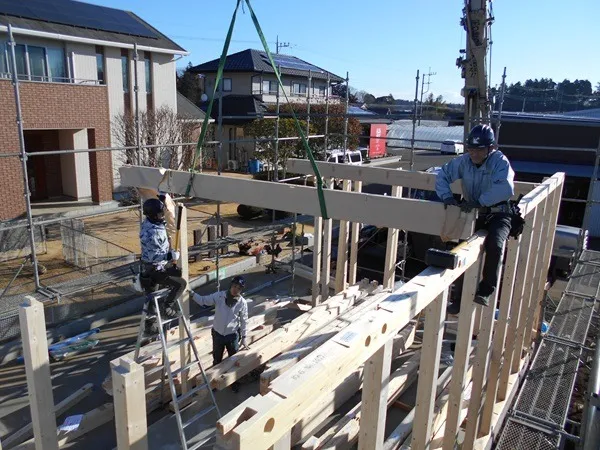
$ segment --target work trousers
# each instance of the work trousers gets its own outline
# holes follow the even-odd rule
[[[229,358],[239,351],[240,341],[239,333],[234,333],[226,335],[222,335],[214,330],[212,330],[213,348],[213,366],[221,362],[222,362],[225,349],[227,349],[228,354]]]
[[[160,271],[148,267],[142,273],[143,286],[147,295],[162,288],[169,288],[169,292],[167,296],[164,300],[159,300],[159,305],[162,315],[167,307],[172,307],[176,301],[183,293],[187,286],[187,282],[182,278],[176,275],[176,271],[168,269]],[[145,325],[147,332],[156,332],[156,319],[152,318],[147,320]],[[148,312],[152,314],[156,313],[153,300],[148,303]]]

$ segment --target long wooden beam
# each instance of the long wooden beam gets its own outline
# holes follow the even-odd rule
[[[119,169],[122,184],[126,186],[156,188],[173,193],[220,201],[234,202],[258,207],[319,216],[321,212],[316,188],[204,174],[191,174],[187,172],[136,166],[127,166]],[[440,235],[447,212],[452,213],[459,211],[456,207],[445,209],[441,203],[352,192],[348,192],[326,189],[324,195],[329,219],[344,220],[384,227],[401,229],[435,235]],[[468,238],[472,233],[475,213],[469,213],[464,227],[454,238]]]
[[[436,175],[431,173],[395,169],[378,167],[372,167],[368,165],[353,165],[323,162],[317,162],[317,166],[322,177],[331,177],[346,180],[361,181],[365,183],[374,183],[387,185],[398,186],[431,191],[435,191],[435,185]],[[295,173],[309,175],[314,173],[310,161],[303,159],[287,159],[287,165],[288,171]],[[533,183],[519,182],[515,182],[515,195],[526,195],[537,185]],[[457,194],[462,194],[462,185],[459,180],[451,185],[452,191]]]

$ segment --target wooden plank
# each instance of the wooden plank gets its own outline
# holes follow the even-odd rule
[[[392,356],[392,342],[390,339],[366,361],[362,393],[362,400],[358,450],[381,450],[383,445],[387,408],[388,391]]]
[[[290,450],[291,446],[291,430],[285,434],[272,446],[272,450]]]
[[[440,358],[444,328],[444,322],[448,293],[447,289],[426,307],[424,331],[415,410],[415,427],[413,428],[412,447],[422,449],[429,448],[432,430],[435,394],[432,390],[432,386],[437,386]]]
[[[317,216],[322,215],[316,188],[221,176],[145,167],[137,167],[126,166],[119,169],[123,186],[138,186],[163,189],[170,192],[185,195],[189,183],[192,182],[191,195],[202,198],[240,203],[258,207],[273,209]],[[329,219],[353,221],[382,227],[395,228],[435,235],[440,235],[445,214],[444,204],[421,200],[398,198],[369,194],[325,189],[324,194]],[[468,238],[472,233],[475,213],[469,213],[465,226],[456,238]]]
[[[350,252],[349,275],[349,284],[352,285],[357,282],[357,267],[358,247],[358,243],[361,224],[357,222],[351,222],[351,237]],[[354,192],[360,193],[362,189],[362,181],[354,181],[354,185],[353,188]]]
[[[179,241],[180,261],[178,262],[182,272],[182,278],[189,284],[188,240],[187,213],[187,209],[182,204],[180,226]],[[182,342],[180,346],[180,368],[188,365],[191,361],[191,347],[189,342]],[[188,290],[185,289],[180,298],[183,314],[188,321],[190,317],[190,302]],[[186,393],[190,387],[190,383],[189,379],[191,375],[188,371],[183,371],[180,378],[181,384],[181,394]],[[186,330],[185,329],[183,319],[179,319],[179,340],[187,338]]]
[[[478,336],[476,353],[474,362],[471,397],[469,404],[467,427],[465,433],[465,441],[463,444],[463,450],[471,450],[474,440],[476,439],[483,400],[487,385],[488,368],[491,350],[491,343],[494,325],[495,307],[497,300],[498,288],[490,301],[490,305],[486,307],[479,306],[482,310],[482,315],[480,332]],[[501,267],[499,270],[499,280],[501,275]]]
[[[525,289],[528,283],[529,278],[530,262],[532,250],[532,237],[534,229],[535,218],[538,211],[534,210],[533,213],[526,216],[525,221],[526,221],[523,233],[521,237],[519,256],[517,267],[517,277],[511,304],[510,318],[507,331],[505,348],[502,356],[503,362],[500,371],[500,376],[497,395],[499,401],[505,400],[508,387],[508,382],[511,372],[512,359],[515,347],[516,336],[521,312],[521,308],[524,298]]]
[[[352,165],[323,162],[318,161],[317,165],[320,175],[324,177],[330,177],[347,180],[360,181],[367,183],[374,183],[405,187],[424,190],[435,191],[435,185],[436,175],[434,174],[416,171],[407,171],[389,168],[373,167],[366,165],[356,166]],[[291,158],[287,160],[287,167],[290,172],[309,175],[314,173],[310,161],[303,159],[295,159]],[[534,188],[535,184],[531,183],[515,182],[515,195],[526,194]],[[462,184],[458,182],[451,184],[451,188],[454,193],[462,194]]]
[[[118,364],[111,364],[113,383],[116,434],[118,450],[148,450],[145,392],[144,371],[142,367],[129,358],[121,358]]]
[[[323,219],[319,216],[314,216],[314,243],[313,250],[312,293],[312,307],[316,306],[322,302],[320,286],[321,282],[321,271],[322,249],[323,227]]]
[[[516,284],[517,275],[516,270],[518,262],[520,242],[520,240],[510,239],[507,246],[506,259],[502,281],[500,304],[498,318],[495,324],[487,388],[486,392],[478,437],[489,434],[491,428],[492,418],[496,397],[500,374],[501,365],[503,360],[504,347],[507,327],[511,305],[511,301]]]
[[[389,289],[393,288],[395,281],[395,275],[399,232],[397,228],[389,228],[386,244],[386,253],[384,271],[383,286]],[[393,197],[402,197],[402,187],[393,185],[391,195]]]
[[[323,234],[322,257],[321,289],[321,301],[323,302],[329,298],[330,287],[326,280],[329,280],[331,275],[331,266],[332,226],[332,219],[324,219],[323,224]],[[329,190],[333,189],[333,180],[325,180],[325,185]]]
[[[36,450],[47,450],[58,449],[56,434],[56,419],[54,413],[54,404],[52,387],[50,375],[50,367],[43,304],[30,296],[25,296],[25,302],[19,307],[19,317],[28,392]]]
[[[474,264],[465,272],[461,302],[461,310],[458,319],[458,330],[454,355],[452,378],[449,388],[449,402],[443,446],[445,450],[453,450],[457,433],[460,425],[460,412],[462,408],[465,390],[468,383],[467,372],[469,364],[469,356],[473,350],[472,340],[475,310],[473,300],[477,289],[481,266],[483,259],[483,254],[477,263]]]
[[[339,232],[337,254],[335,284],[335,293],[338,293],[344,290],[346,286],[348,270],[347,268],[348,256],[349,222],[344,220],[339,222]],[[350,192],[350,180],[343,180],[343,191]]]
[[[89,395],[90,395],[93,387],[93,383],[87,383],[79,389],[71,394],[56,405],[54,411],[55,417],[59,417],[72,407]],[[34,424],[30,423],[9,436],[4,441],[4,445],[7,449],[24,441],[31,437]]]

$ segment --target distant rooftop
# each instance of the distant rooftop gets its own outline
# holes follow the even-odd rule
[[[502,122],[519,122],[542,123],[553,123],[559,125],[570,125],[585,126],[600,127],[600,116],[596,111],[600,111],[596,109],[559,113],[546,113],[512,112],[502,112],[501,118]],[[497,117],[497,111],[492,114]]]
[[[247,49],[227,56],[224,72],[254,72],[275,73],[268,59],[266,52],[252,49]],[[294,56],[278,54],[272,54],[275,64],[279,66],[283,75],[289,75],[307,77],[310,71],[313,78],[326,79],[329,73],[331,81],[336,82],[342,82],[342,78],[323,69]],[[216,73],[218,69],[219,59],[216,59],[200,64],[192,68],[192,71],[198,73]]]
[[[421,121],[421,125],[415,127],[415,140],[417,140],[416,147],[434,150],[439,150],[442,141],[449,140],[462,142],[464,130],[463,126],[444,126],[448,122],[432,121]],[[388,146],[401,146],[405,147],[410,144],[413,129],[412,120],[398,120],[388,126],[387,138],[403,139],[399,141],[392,140],[388,141]],[[433,142],[420,142],[422,141],[435,141]]]
[[[205,112],[197,106],[185,96],[179,92],[177,92],[177,111],[178,115],[186,119],[196,121],[200,121],[204,120],[205,116]]]

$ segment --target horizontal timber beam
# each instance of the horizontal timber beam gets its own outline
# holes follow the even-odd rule
[[[322,215],[316,188],[237,178],[152,168],[133,166],[120,167],[121,182],[125,186],[159,189],[167,192],[213,200],[239,203],[252,206],[318,216]],[[460,215],[459,207],[445,209],[442,203],[326,189],[324,195],[329,219],[345,220],[383,227],[394,228],[434,235],[440,235],[447,214]],[[467,238],[473,232],[474,214],[469,212],[464,229],[452,238]],[[191,182],[191,187],[188,195],[187,188]]]
[[[436,175],[431,173],[395,169],[379,167],[372,167],[368,165],[356,165],[322,162],[317,162],[318,171],[322,177],[331,177],[346,180],[361,181],[365,183],[373,183],[412,188],[431,191],[435,191]],[[310,161],[303,159],[288,159],[287,164],[288,172],[309,175],[314,173]],[[515,195],[527,194],[537,185],[533,183],[521,182],[515,182]],[[451,185],[452,191],[457,194],[462,194],[462,185],[459,180]]]

